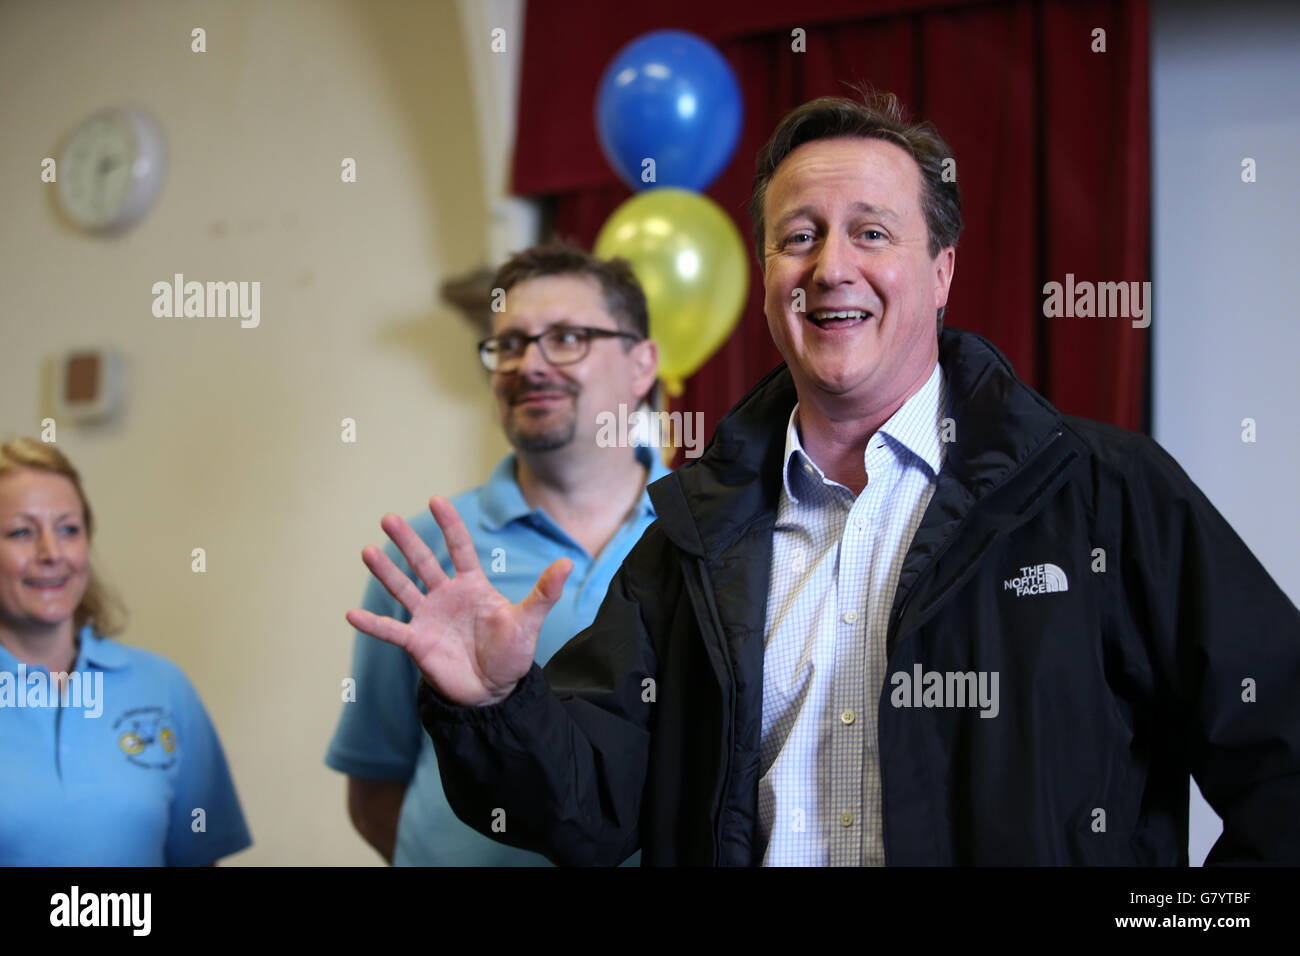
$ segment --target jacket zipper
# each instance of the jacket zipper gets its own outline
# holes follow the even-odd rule
[[[890,647],[890,639],[894,637],[907,610],[921,585],[931,572],[947,548],[960,532],[959,528],[950,538],[944,549],[935,555],[918,577],[890,624],[886,637],[886,647]],[[881,819],[882,848],[887,866],[890,858],[888,819],[885,803],[888,791],[885,782],[885,765],[883,760],[879,760],[879,771],[881,782]],[[1032,463],[1049,449],[1063,433],[1063,429],[1058,428],[1051,437],[1046,441],[993,491],[998,490],[1024,472]],[[933,598],[932,605],[940,601],[947,592],[947,590]],[[877,740],[877,754],[881,753]],[[888,672],[888,659],[885,666]],[[879,710],[879,698],[876,705]]]

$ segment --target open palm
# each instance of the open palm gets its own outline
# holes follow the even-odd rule
[[[456,574],[450,579],[428,547],[401,517],[388,513],[380,524],[428,590],[425,594],[376,546],[363,549],[362,560],[387,590],[412,615],[409,624],[357,608],[348,612],[346,618],[356,629],[404,649],[434,689],[447,699],[463,706],[484,706],[505,699],[531,667],[542,622],[559,598],[573,563],[565,558],[552,563],[540,576],[532,591],[516,606],[490,583],[480,566],[474,544],[460,516],[446,498],[433,497],[429,508],[443,533]]]

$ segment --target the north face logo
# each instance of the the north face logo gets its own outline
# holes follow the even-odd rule
[[[1015,590],[1017,597],[1021,596],[1057,592],[1068,591],[1068,581],[1065,572],[1055,564],[1045,563],[1034,566],[1020,567],[1020,576],[1004,581],[1004,590]]]

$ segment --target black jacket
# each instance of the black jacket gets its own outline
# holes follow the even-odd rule
[[[1187,864],[1188,772],[1226,825],[1207,862],[1300,861],[1300,614],[1180,467],[1151,439],[1110,426],[1063,415],[1017,379],[1005,357],[978,335],[947,328],[940,349],[956,431],[934,494],[901,568],[887,639],[888,673],[878,701],[885,854],[889,864]],[[650,487],[658,518],[624,562],[594,622],[501,703],[487,708],[455,708],[423,684],[418,698],[452,808],[472,827],[511,844],[539,851],[560,863],[617,864],[641,846],[643,864],[750,865],[763,858],[757,818],[766,598],[786,425],[797,396],[784,365],[763,379],[721,422],[703,456]],[[999,714],[988,720],[974,707],[896,707],[890,675],[922,671],[999,673]]]

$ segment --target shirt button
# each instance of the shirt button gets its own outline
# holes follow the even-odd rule
[[[850,610],[843,614],[842,618],[845,623],[852,624],[858,620],[858,615],[856,611]]]
[[[841,815],[840,820],[843,827],[848,828],[852,827],[854,822],[853,814],[846,812]]]
[[[854,723],[856,716],[853,710],[849,709],[843,712],[840,716],[842,723],[846,725],[850,725]]]
[[[855,520],[855,524],[856,528],[861,529],[865,528],[867,523],[865,517],[858,516]]]

